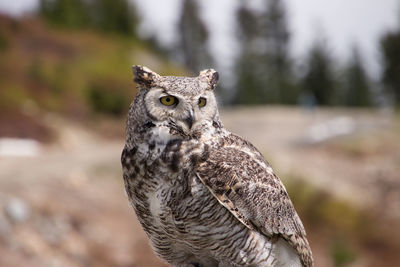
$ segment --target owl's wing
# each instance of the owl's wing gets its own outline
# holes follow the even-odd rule
[[[283,237],[298,253],[304,266],[313,266],[310,248],[306,238],[306,234],[303,226],[283,185],[280,180],[273,172],[268,163],[256,149],[249,143],[239,137],[235,136],[235,138],[239,138],[240,144],[233,143],[214,149],[209,146],[207,159],[199,163],[196,172],[197,175],[202,182],[218,200],[225,207],[241,222],[249,228],[260,232],[269,237],[278,236]]]

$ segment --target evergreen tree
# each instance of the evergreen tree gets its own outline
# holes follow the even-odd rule
[[[292,82],[292,75],[290,54],[289,49],[290,35],[287,24],[286,14],[286,10],[282,0],[267,0],[266,2],[267,6],[265,15],[263,16],[265,19],[265,25],[267,41],[267,53],[266,64],[268,64],[269,72],[268,74],[269,78],[269,82],[268,87],[271,88],[270,91],[276,93],[276,102],[287,104],[295,104],[298,96],[297,91]]]
[[[89,25],[90,19],[88,9],[84,1],[80,0],[40,0],[39,7],[39,14],[52,24],[59,26],[63,26],[69,28],[76,28],[85,27]]]
[[[398,30],[386,33],[381,39],[380,44],[381,53],[382,57],[382,63],[383,65],[381,78],[384,86],[388,92],[394,96],[395,100],[395,104],[400,108],[400,28]]]
[[[292,83],[292,78],[291,61],[289,55],[289,47],[290,35],[287,27],[285,6],[281,0],[266,0],[264,11],[260,12],[256,12],[248,9],[244,3],[239,9],[237,14],[238,20],[238,37],[240,44],[240,52],[236,64],[237,89],[235,102],[243,104],[279,103],[294,104],[297,98],[297,93]]]
[[[180,41],[178,45],[179,54],[188,68],[192,71],[196,73],[203,69],[212,67],[212,59],[208,51],[207,46],[208,37],[209,35],[206,27],[199,16],[199,9],[195,0],[184,0],[180,19],[179,23]]]
[[[241,45],[240,49],[241,49],[239,56],[236,62],[236,75],[237,79],[236,88],[236,96],[233,103],[240,104],[258,104],[263,103],[266,96],[264,88],[266,82],[265,80],[263,64],[264,53],[259,48],[257,41],[263,41],[262,39],[258,39],[260,35],[259,30],[260,29],[258,16],[253,12],[243,5],[239,9],[237,14],[239,27],[238,34],[239,34],[238,38]]]
[[[137,20],[132,6],[130,6],[127,0],[40,0],[39,9],[39,14],[49,22],[54,25],[72,29],[89,27],[98,30],[106,32],[114,32],[127,35],[136,36],[135,27]]]
[[[333,62],[325,46],[324,42],[318,41],[312,47],[306,60],[306,70],[301,82],[302,84],[303,90],[306,94],[311,95],[314,97],[318,105],[331,105],[335,104],[335,100],[337,96],[336,90],[337,86],[336,78],[334,73]]]
[[[96,12],[92,14],[92,22],[94,27],[102,31],[109,32],[115,32],[127,35],[136,36],[135,26],[137,19],[132,6],[128,2],[127,0],[96,0],[91,4],[95,7],[94,9]]]
[[[344,88],[345,96],[344,103],[349,106],[367,106],[371,105],[371,96],[370,83],[366,72],[363,65],[362,60],[358,51],[355,47],[353,50],[352,58],[345,72],[345,81]]]

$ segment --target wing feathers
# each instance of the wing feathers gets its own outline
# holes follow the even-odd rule
[[[243,224],[250,229],[259,231],[270,237],[278,235],[284,238],[297,252],[302,260],[303,266],[313,266],[311,252],[306,237],[305,230],[283,185],[279,179],[272,171],[268,163],[264,160],[260,163],[261,154],[252,146],[246,147],[246,152],[242,151],[243,142],[242,140],[240,146],[235,147],[232,143],[228,146],[222,146],[217,149],[210,149],[208,159],[198,164],[196,172],[197,175],[202,182],[218,200],[221,204],[225,207]],[[249,149],[254,155],[249,153]]]

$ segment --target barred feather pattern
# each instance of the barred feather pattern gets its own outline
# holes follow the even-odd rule
[[[142,140],[154,140],[154,142],[139,144],[125,147],[122,154],[122,161],[125,185],[127,194],[140,222],[148,236],[157,255],[174,266],[215,266],[280,266],[273,248],[279,239],[278,230],[266,233],[259,231],[254,223],[245,218],[245,213],[240,219],[234,212],[234,206],[221,205],[217,194],[224,194],[219,190],[212,191],[207,187],[219,181],[202,181],[207,174],[213,177],[226,177],[223,172],[212,173],[219,168],[208,170],[203,166],[218,158],[213,157],[216,151],[221,151],[225,147],[239,146],[242,152],[244,143],[251,150],[256,149],[241,138],[215,126],[213,135],[220,138],[196,139],[188,139],[182,136],[171,135],[171,139],[165,144],[155,142],[158,138],[154,133],[153,128],[165,128],[171,131],[169,126],[162,123],[147,129],[138,130],[145,136]],[[308,244],[303,233],[302,225],[298,225],[301,229],[297,235],[293,233],[285,238],[297,251],[309,250]],[[310,254],[302,257],[303,266],[311,266],[309,262]],[[261,155],[257,152],[256,157],[267,165]],[[231,187],[238,186],[239,181],[231,182]],[[226,184],[222,183],[227,189]]]
[[[218,74],[212,69],[202,71],[198,77],[184,77],[162,76],[142,66],[134,66],[135,80],[140,90],[131,105],[127,119],[126,142],[121,158],[126,193],[146,234],[156,254],[172,266],[187,267],[211,267],[244,266],[263,267],[296,266],[313,267],[313,259],[304,228],[283,185],[261,153],[249,142],[225,129],[220,121],[213,91],[218,80]],[[165,95],[176,102],[174,106],[163,106],[160,102]],[[206,105],[201,108],[198,104],[201,97]]]

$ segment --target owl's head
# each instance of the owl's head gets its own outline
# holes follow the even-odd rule
[[[212,69],[202,70],[198,77],[188,77],[162,76],[147,68],[142,66],[133,66],[133,71],[135,76],[134,80],[138,86],[139,92],[134,101],[131,107],[130,113],[130,117],[134,116],[137,122],[145,123],[149,121],[154,123],[159,122],[164,122],[173,124],[185,133],[189,135],[194,132],[201,131],[203,127],[211,126],[215,122],[219,122],[217,105],[214,90],[218,81],[218,73]],[[139,113],[137,107],[141,107]]]

